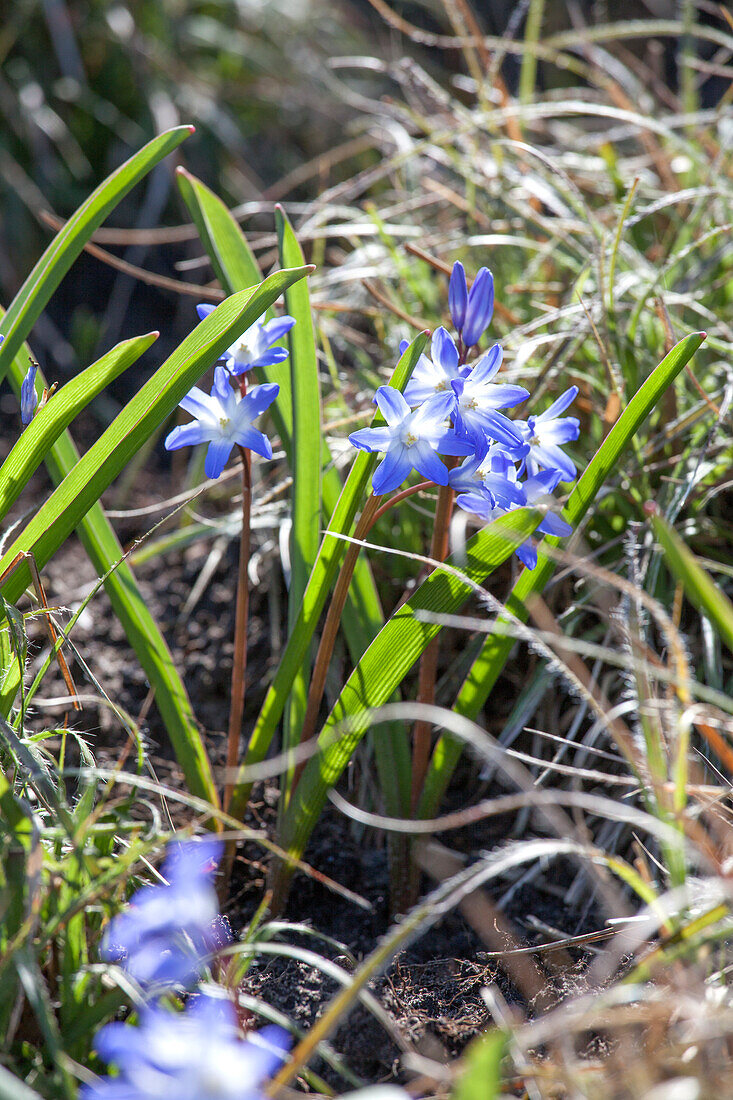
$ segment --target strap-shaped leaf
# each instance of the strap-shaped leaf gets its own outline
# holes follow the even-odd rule
[[[567,521],[574,527],[581,521],[610,473],[616,466],[621,455],[662,395],[699,348],[705,337],[705,333],[695,333],[687,336],[674,347],[640,387],[589,464],[572,492],[563,513]],[[461,689],[454,710],[472,719],[477,717],[505,664],[515,640],[510,633],[489,634]],[[445,733],[438,741],[433,752],[419,809],[420,816],[431,817],[435,813],[462,751],[462,742]],[[555,561],[543,553],[541,546],[535,570],[523,570],[505,604],[510,613],[524,622],[528,618],[527,602],[533,594],[543,592],[555,569]],[[548,535],[546,544],[557,547],[562,540]],[[499,622],[510,623],[511,619],[507,617]]]
[[[309,268],[275,272],[254,293],[244,291],[225,300],[189,334],[174,352],[125,407],[44,504],[0,560],[0,572],[23,550],[32,551],[40,568],[44,565],[149,436],[164,422],[199,378],[287,287],[305,275]],[[27,569],[18,569],[5,583],[3,588],[10,602],[17,599],[28,582]]]
[[[43,408],[39,409],[29,426],[22,432],[0,470],[0,520],[4,517],[34,472],[43,461],[51,447],[77,414],[112,381],[137,360],[152,344],[158,336],[157,331],[122,342],[63,386]],[[20,351],[17,358],[22,359],[24,354]]]
[[[367,491],[368,481],[376,464],[377,455],[358,451],[321,544],[303,599],[297,620],[292,630],[273,683],[269,689],[252,734],[244,763],[245,768],[264,759],[282,714],[295,678],[307,652],[321,613],[345,551],[346,542],[330,535],[351,535],[355,517]],[[403,353],[395,369],[390,384],[401,391],[411,376],[426,343],[428,333],[420,333]],[[250,786],[242,774],[234,791],[230,811],[234,817],[243,813],[248,799]],[[372,419],[372,427],[385,422],[378,411]]]
[[[64,225],[51,242],[14,298],[5,315],[1,328],[5,338],[0,351],[0,381],[6,376],[17,353],[58,285],[95,231],[130,190],[161,160],[194,131],[192,126],[182,126],[167,131],[155,138],[116,170],[97,188]]]
[[[261,278],[256,261],[238,224],[222,201],[198,180],[183,169],[178,169],[179,188],[215,270],[225,290],[232,293]],[[363,556],[357,562],[349,593],[349,610],[342,620],[342,626],[352,658],[356,662],[383,625],[384,619],[378,594],[367,560]],[[281,392],[273,407],[274,418],[290,465],[294,462],[292,437],[293,433],[292,401],[290,395],[290,377],[287,363],[262,369],[266,379],[281,383]],[[328,524],[339,502],[343,486],[326,444],[323,440],[321,447],[322,471],[321,487],[323,519]],[[406,742],[395,746],[395,758],[407,760],[408,750]],[[398,814],[403,808],[396,797],[390,800],[389,811]],[[246,797],[246,787],[236,797],[240,806]],[[401,727],[395,726],[395,739],[403,733]],[[273,731],[282,713],[282,707],[274,720]]]
[[[165,420],[198,377],[287,286],[306,272],[302,270],[273,274],[253,295],[246,291],[223,302],[184,342],[125,408],[86,455],[80,460],[68,435],[59,439],[47,463],[59,486],[7,553],[4,565],[21,549],[33,549],[40,566],[48,559],[75,526],[99,575],[104,575],[122,556],[121,547],[99,504],[99,496],[150,433]],[[105,582],[111,603],[150,679],[162,717],[191,792],[216,804],[216,787],[185,688],[158,627],[142,599],[129,566],[124,562]],[[12,600],[10,586],[18,595],[27,582],[20,569],[9,582],[8,598]]]
[[[294,857],[302,853],[326,801],[328,792],[338,780],[370,723],[370,709],[385,704],[441,628],[439,623],[422,621],[419,613],[449,614],[458,612],[473,590],[472,584],[480,584],[525,541],[530,537],[542,518],[542,511],[524,508],[508,513],[480,531],[468,542],[459,561],[448,560],[447,567],[437,567],[419,587],[410,599],[397,610],[368,649],[346,683],[319,736],[321,751],[307,763],[284,817],[281,844]]]
[[[292,523],[290,539],[291,576],[288,597],[288,634],[294,628],[310,574],[317,555],[321,536],[321,492],[322,446],[321,405],[315,337],[308,286],[304,279],[285,292],[286,312],[297,321],[288,334],[293,430],[291,453],[292,493]],[[304,715],[310,664],[307,654],[294,683],[288,715],[286,742],[297,743]],[[276,206],[276,223],[281,267],[303,265],[305,259],[292,227],[282,207]]]
[[[673,575],[684,587],[685,593],[692,604],[707,617],[730,651],[733,652],[733,604],[722,590],[713,580],[668,522],[660,514],[652,514],[652,522],[655,535],[660,544],[665,561]]]

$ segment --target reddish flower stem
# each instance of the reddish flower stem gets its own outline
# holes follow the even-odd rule
[[[249,599],[248,570],[250,551],[251,517],[251,452],[239,446],[242,463],[242,525],[240,544],[235,619],[235,629],[231,684],[230,708],[227,743],[226,777],[224,788],[223,809],[228,810],[234,786],[233,777],[239,761],[239,749],[243,718],[246,685],[247,647],[247,634]],[[243,398],[246,392],[246,380],[243,374],[240,378],[240,390]]]

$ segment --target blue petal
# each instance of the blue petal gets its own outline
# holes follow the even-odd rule
[[[450,456],[463,457],[471,455],[485,447],[485,442],[482,438],[478,440],[459,436],[453,429],[448,429],[436,440],[435,449],[438,453]]]
[[[264,367],[276,364],[282,362],[288,358],[289,353],[286,348],[278,347],[270,349],[262,354],[256,361],[248,365],[245,369],[250,369],[250,367]],[[243,373],[242,370],[236,373]]]
[[[365,428],[357,430],[349,436],[349,440],[353,445],[359,449],[371,452],[385,451],[390,447],[393,438],[391,430],[387,427],[383,426],[375,428]]]
[[[440,485],[448,485],[448,469],[427,441],[420,441],[409,448],[410,460],[413,466],[426,478]]]
[[[560,414],[564,412],[574,400],[579,391],[578,387],[574,385],[557,398],[550,407],[536,418],[541,421],[546,421],[557,418]]]
[[[578,439],[580,432],[579,420],[573,416],[544,423],[538,420],[540,425],[540,432],[537,433],[545,444],[562,445]]]
[[[449,305],[452,321],[459,333],[463,328],[468,300],[468,292],[465,271],[460,261],[455,261],[449,283]]]
[[[265,434],[251,427],[242,429],[235,434],[235,440],[238,445],[254,452],[267,459],[271,459],[273,454],[271,443]]]
[[[530,570],[534,569],[537,563],[537,550],[536,545],[533,540],[528,540],[518,547],[515,552],[520,561]]]
[[[211,393],[211,397],[220,400],[225,410],[230,405],[233,393],[229,380],[228,370],[222,366],[216,366],[214,372],[214,378]]]
[[[205,473],[208,478],[215,479],[219,477],[223,470],[229,457],[234,443],[229,439],[223,440],[215,440],[210,443],[205,460]]]
[[[541,496],[554,492],[561,480],[561,471],[554,468],[540,471],[525,481],[524,487],[528,500],[532,503]]]
[[[543,467],[560,471],[563,481],[571,481],[575,479],[577,471],[574,462],[558,447],[553,445],[535,444],[530,453],[531,457]]]
[[[488,411],[478,415],[485,433],[500,444],[511,448],[522,445],[523,441],[510,420],[501,413],[496,411]]]
[[[491,386],[488,393],[485,397],[486,402],[493,408],[498,409],[512,407],[524,401],[529,396],[529,392],[523,387],[510,384],[496,384]]]
[[[431,357],[434,363],[439,364],[449,376],[457,370],[459,360],[459,353],[452,336],[444,327],[440,326],[434,331],[431,343]]]
[[[263,326],[262,330],[265,334],[269,343],[272,344],[284,337],[296,323],[294,318],[288,315],[284,315],[270,321]]]
[[[572,527],[560,516],[557,513],[549,512],[538,526],[537,530],[542,533],[552,535],[559,537],[566,537],[572,533]]]
[[[198,422],[194,422],[189,424],[177,426],[169,433],[164,442],[165,449],[170,451],[210,441],[213,428],[207,428]]]
[[[499,370],[503,359],[503,349],[497,342],[481,357],[472,369],[468,377],[473,381],[482,383],[490,381]]]
[[[484,487],[494,498],[501,507],[508,508],[511,504],[522,505],[526,504],[527,498],[521,486],[511,482],[506,478],[498,474],[488,473],[483,480]]]
[[[381,495],[399,487],[413,470],[412,463],[407,455],[407,449],[403,444],[394,447],[387,453],[374,474],[372,483],[374,495]]]
[[[275,383],[264,383],[254,387],[246,393],[242,401],[246,406],[246,410],[250,419],[253,420],[264,412],[275,400],[279,392],[279,385]]]
[[[215,305],[208,303],[206,304],[197,304],[196,309],[200,320],[204,320],[216,307]]]
[[[494,288],[493,277],[487,268],[481,268],[477,275],[469,293],[465,320],[462,333],[464,342],[468,348],[476,345],[490,322],[493,314],[494,298]]]
[[[209,401],[209,396],[197,387],[195,385],[180,402],[178,406],[198,419],[210,420],[215,417],[215,413],[211,409]]]
[[[399,355],[401,356],[407,349],[410,345],[410,342],[406,339],[402,339],[399,343]]]
[[[456,503],[462,508],[484,519],[489,519],[493,511],[493,502],[489,495],[480,491],[475,491],[468,493],[464,493],[457,496]]]
[[[387,386],[380,386],[377,390],[374,399],[388,425],[394,426],[402,422],[410,411],[409,407],[402,393],[393,387]]]

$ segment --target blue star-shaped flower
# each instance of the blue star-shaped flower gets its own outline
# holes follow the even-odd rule
[[[248,449],[266,458],[272,458],[272,447],[267,437],[252,426],[254,420],[270,406],[279,392],[279,386],[273,382],[255,386],[243,396],[236,394],[231,386],[226,368],[218,365],[214,372],[214,383],[209,395],[194,386],[179,406],[196,418],[194,422],[174,428],[165,439],[165,449],[172,450],[205,442],[209,444],[205,462],[205,472],[208,478],[219,478],[235,444]]]

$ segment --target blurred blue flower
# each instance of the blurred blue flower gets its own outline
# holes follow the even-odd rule
[[[278,384],[270,383],[255,386],[243,396],[236,395],[229,381],[227,369],[217,365],[214,372],[214,383],[209,396],[194,386],[179,406],[196,418],[194,422],[174,428],[165,439],[165,449],[172,450],[205,442],[209,444],[205,462],[205,472],[208,478],[218,478],[224,467],[235,444],[249,449],[266,458],[272,458],[272,447],[267,437],[252,426],[253,421],[271,405],[280,390]]]
[[[431,356],[422,354],[404,391],[404,396],[409,405],[416,406],[435,394],[450,391],[452,382],[464,376],[471,369],[466,366],[460,366],[458,349],[452,337],[442,325],[433,334],[431,344]],[[400,343],[400,354],[404,352],[409,343],[405,340]]]
[[[239,1038],[236,1011],[230,1001],[215,996],[199,995],[190,1000],[184,1012],[176,1014],[153,1005],[142,1010],[139,1028],[117,1022],[107,1024],[98,1034],[95,1047],[102,1060],[117,1066],[119,1077],[99,1079],[98,1083],[82,1086],[79,1100],[261,1100],[261,1083],[271,1077],[287,1056],[289,1037],[283,1029],[269,1026],[243,1040]]]
[[[486,354],[481,357],[466,377],[455,379],[450,383],[457,401],[453,412],[455,429],[459,437],[470,440],[477,449],[484,447],[486,439],[496,441],[509,448],[523,448],[524,441],[521,433],[512,421],[497,410],[513,406],[525,400],[529,395],[526,389],[516,385],[496,384],[491,381],[500,369],[503,353],[499,344],[495,344]]]
[[[198,977],[205,959],[219,943],[220,933],[215,924],[218,916],[218,903],[212,880],[223,846],[215,839],[205,839],[169,845],[161,873],[167,884],[144,886],[133,895],[129,907],[111,920],[104,933],[100,953],[105,961],[116,962],[142,986],[160,991],[161,987],[187,986]]]
[[[375,400],[386,422],[385,426],[361,429],[349,435],[350,442],[357,448],[371,452],[385,452],[385,456],[373,476],[373,491],[376,496],[395,490],[409,475],[414,468],[425,477],[440,485],[448,485],[448,471],[438,454],[466,456],[474,449],[471,445],[458,439],[448,423],[455,400],[452,392],[438,394],[425,401],[413,412],[401,392],[389,386],[380,386],[376,392]]]
[[[239,375],[254,367],[264,367],[281,362],[287,358],[289,353],[285,348],[271,346],[288,333],[295,323],[295,319],[287,314],[266,322],[264,314],[246,330],[222,357],[228,370],[234,375]],[[202,321],[216,306],[208,304],[201,304],[196,306],[199,317]]]
[[[494,305],[494,283],[492,274],[487,268],[481,267],[469,292],[464,269],[459,261],[454,264],[449,285],[449,306],[452,320],[466,348],[476,345],[492,320]]]
[[[572,386],[566,391],[546,410],[537,416],[531,416],[525,421],[515,421],[514,424],[521,432],[525,442],[529,444],[529,451],[526,457],[526,467],[529,474],[534,475],[541,469],[560,471],[562,481],[571,481],[575,479],[577,471],[574,462],[560,449],[563,444],[576,440],[579,435],[579,420],[574,417],[561,418],[560,414],[564,412],[579,393],[577,386]]]
[[[21,387],[21,417],[22,423],[25,427],[31,422],[38,404],[38,399],[35,388],[35,381],[38,365],[32,361],[31,362]]]

